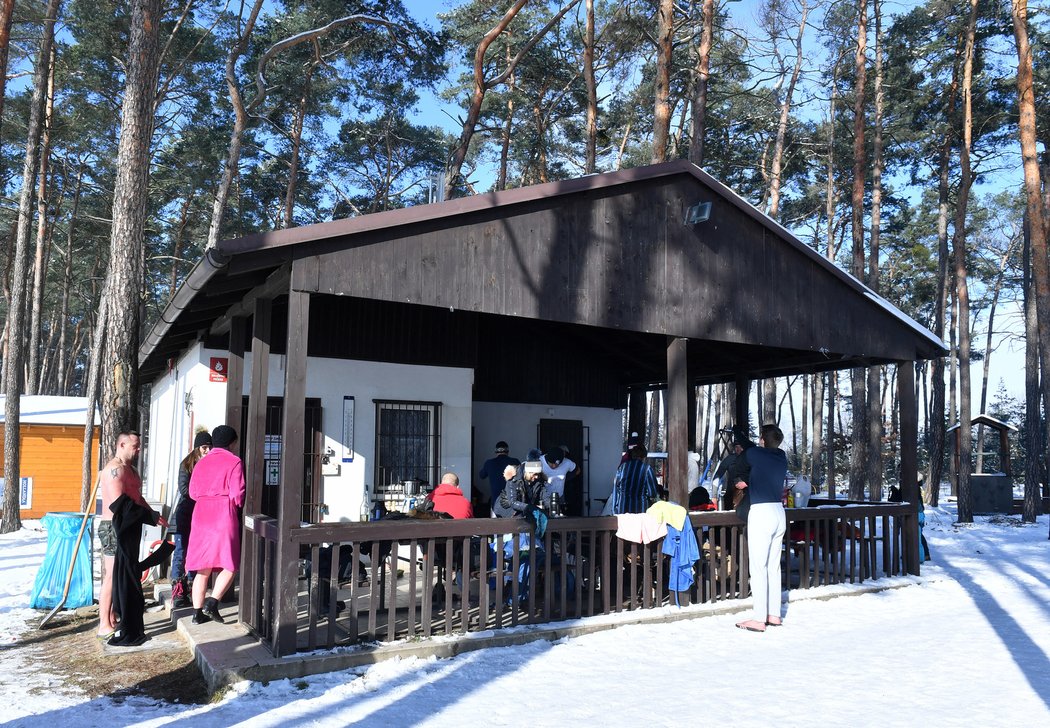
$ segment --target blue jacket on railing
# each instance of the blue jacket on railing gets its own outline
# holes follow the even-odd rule
[[[682,531],[667,523],[667,534],[663,542],[662,553],[671,556],[668,580],[668,590],[675,592],[676,605],[679,604],[678,592],[687,591],[692,588],[695,578],[693,569],[694,563],[701,557],[693,529],[687,518]]]

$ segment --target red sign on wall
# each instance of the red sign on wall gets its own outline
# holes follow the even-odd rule
[[[228,358],[222,357],[210,357],[210,367],[209,381],[216,382],[227,382]]]

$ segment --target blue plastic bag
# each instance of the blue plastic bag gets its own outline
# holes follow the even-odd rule
[[[83,517],[81,513],[55,512],[46,514],[40,521],[49,534],[44,561],[37,573],[31,594],[30,607],[40,609],[53,609],[61,602],[66,580]],[[72,609],[91,605],[93,601],[92,560],[92,519],[90,519],[77,550],[69,591],[63,608]]]

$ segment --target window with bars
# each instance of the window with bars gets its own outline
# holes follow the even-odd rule
[[[377,493],[388,492],[408,479],[416,479],[432,485],[438,481],[440,442],[440,403],[408,401],[376,400],[376,434],[375,489]]]

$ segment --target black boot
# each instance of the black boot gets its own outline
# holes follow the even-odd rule
[[[211,621],[209,617],[204,613],[203,609],[195,609],[191,620],[193,624],[202,624]]]
[[[218,609],[218,601],[214,598],[210,597],[205,599],[202,611],[205,616],[210,619],[222,624],[224,621]]]

